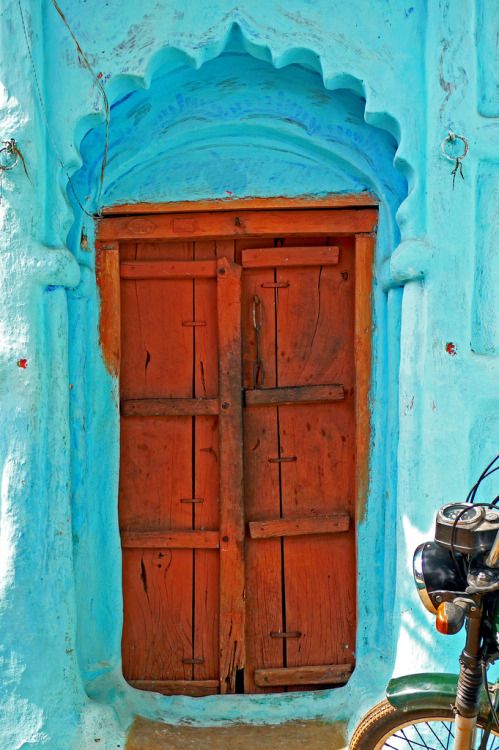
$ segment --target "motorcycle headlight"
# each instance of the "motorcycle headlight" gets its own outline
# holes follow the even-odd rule
[[[414,578],[419,595],[425,608],[435,615],[441,601],[436,600],[437,592],[448,591],[455,592],[462,591],[465,586],[460,571],[456,567],[450,551],[441,547],[434,542],[427,542],[418,546],[415,552],[413,562],[413,570]],[[459,552],[456,557],[460,557]]]

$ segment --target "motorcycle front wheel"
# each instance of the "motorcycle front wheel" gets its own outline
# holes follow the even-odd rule
[[[391,706],[386,699],[371,709],[357,726],[348,749],[351,750],[452,750],[454,734],[454,715],[451,709],[419,710],[401,712]],[[487,750],[499,750],[499,731],[495,728],[491,731],[487,744]],[[486,718],[478,717],[475,747],[480,745]]]

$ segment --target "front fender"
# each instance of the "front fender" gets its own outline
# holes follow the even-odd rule
[[[395,678],[390,681],[387,687],[386,694],[387,700],[393,707],[402,712],[413,710],[443,708],[447,709],[455,704],[458,675],[445,673],[421,673]],[[481,698],[480,713],[488,714],[489,706],[486,694],[483,689]]]

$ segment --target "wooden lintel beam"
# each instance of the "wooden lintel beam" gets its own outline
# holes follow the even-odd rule
[[[145,203],[119,204],[102,208],[103,216],[131,215],[210,211],[223,211],[249,209],[257,210],[318,208],[375,207],[379,204],[379,199],[373,194],[364,192],[349,194],[333,194],[318,198],[314,196],[307,195],[296,198],[283,197],[265,198],[250,198],[240,199],[228,198],[220,200],[190,201],[163,203]]]
[[[101,242],[112,241],[138,241],[146,242],[179,238],[206,239],[249,237],[275,237],[277,232],[280,236],[297,237],[301,235],[327,236],[337,234],[349,234],[363,232],[372,232],[377,222],[377,210],[373,208],[352,209],[348,208],[335,210],[318,208],[310,210],[273,210],[265,211],[249,210],[203,213],[175,214],[150,214],[134,217],[126,216],[103,218],[98,222],[98,238]]]
[[[350,524],[350,515],[347,513],[337,513],[321,516],[312,517],[250,522],[249,527],[250,537],[253,539],[264,539],[278,537],[284,537],[316,534],[335,533],[348,531]]]

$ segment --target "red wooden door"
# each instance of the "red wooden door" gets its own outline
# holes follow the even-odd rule
[[[123,668],[125,677],[139,688],[202,696],[218,692],[273,692],[346,683],[354,664],[356,611],[355,502],[358,491],[359,438],[366,444],[358,408],[365,399],[368,372],[358,373],[359,351],[366,351],[366,302],[357,294],[371,269],[372,239],[358,233],[373,229],[375,211],[254,211],[243,217],[228,213],[104,220],[99,230],[103,249],[108,238],[119,242],[121,277],[121,454],[119,511],[122,538],[124,607]]]

